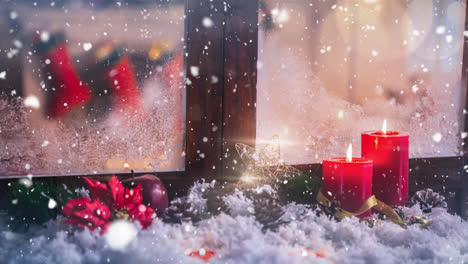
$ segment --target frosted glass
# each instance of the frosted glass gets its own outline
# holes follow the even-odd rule
[[[0,72],[7,69],[0,83],[2,94],[0,101],[0,175],[47,175],[109,173],[117,172],[182,170],[184,166],[183,152],[185,113],[183,102],[183,56],[184,8],[183,1],[66,1],[1,1],[7,11],[1,16],[0,31],[4,37],[0,42],[2,49],[2,58]],[[69,76],[51,73],[48,67],[54,63],[60,69],[65,63],[62,57],[53,57],[56,46],[42,56],[36,43],[47,43],[56,36],[58,40],[60,33],[70,57],[72,66],[76,71],[79,79],[89,87],[91,98],[82,105],[57,118],[50,115],[47,109],[53,101],[52,97],[61,89],[60,78],[70,80]],[[126,96],[131,89],[130,74],[136,82],[136,96]],[[106,45],[110,46],[120,57],[107,56]],[[4,88],[11,86],[19,73],[20,82],[17,87]],[[130,62],[117,68],[126,56]],[[116,79],[111,79],[117,74],[125,74]],[[66,100],[73,100],[73,95]]]
[[[465,13],[465,3],[458,1],[429,1],[423,0],[407,1],[382,1],[378,0],[356,1],[266,1],[259,17],[262,27],[259,33],[259,51],[257,97],[257,145],[265,144],[272,135],[279,135],[282,158],[291,163],[317,163],[330,156],[344,156],[348,144],[353,143],[356,156],[360,154],[360,132],[381,129],[383,120],[387,119],[388,129],[410,132],[410,157],[435,157],[460,155],[463,132],[463,110],[465,106],[465,89],[462,84],[461,67],[463,49]]]

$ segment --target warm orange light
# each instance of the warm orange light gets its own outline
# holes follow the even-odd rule
[[[347,151],[346,161],[348,162],[352,162],[352,144],[350,144]]]
[[[382,133],[385,134],[387,133],[387,124],[386,119],[384,119],[382,127]]]
[[[147,170],[162,169],[166,169],[170,167],[170,160],[166,154],[160,154],[158,158],[147,157],[131,159],[115,158],[111,158],[106,161],[106,168],[112,170],[123,170],[121,169],[130,170]]]
[[[247,173],[246,173],[242,175],[241,178],[242,181],[249,183],[253,182],[255,179],[254,177]]]

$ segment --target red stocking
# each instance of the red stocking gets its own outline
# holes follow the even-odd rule
[[[140,110],[140,93],[131,64],[130,58],[126,55],[122,55],[119,49],[114,48],[112,43],[108,42],[101,46],[97,51],[97,58],[105,67],[104,75],[105,73],[105,78],[108,82],[112,90],[114,99],[114,113],[133,114]]]
[[[91,96],[91,92],[87,85],[82,81],[73,67],[71,58],[68,52],[67,46],[65,43],[63,35],[56,34],[51,36],[44,40],[37,36],[34,41],[38,51],[42,54],[45,64],[46,69],[49,73],[55,89],[47,106],[46,111],[49,116],[53,118],[60,118],[64,116],[72,110],[84,104],[90,100]]]
[[[138,110],[140,106],[140,94],[130,60],[128,56],[123,56],[115,64],[111,66],[106,70],[105,75],[112,89],[114,97],[115,103],[115,107],[117,111],[122,111],[128,113],[134,112]]]

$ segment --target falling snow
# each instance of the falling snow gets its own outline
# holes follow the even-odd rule
[[[92,44],[88,42],[86,43],[84,43],[83,46],[84,51],[88,51],[92,48]]]
[[[190,72],[192,76],[197,77],[198,77],[199,73],[199,67],[197,66],[190,66]]]
[[[214,24],[214,23],[211,18],[207,17],[204,17],[202,21],[203,26],[207,28],[209,28],[213,26]]]

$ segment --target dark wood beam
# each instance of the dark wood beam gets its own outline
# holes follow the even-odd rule
[[[222,152],[221,142],[222,138],[222,121],[224,65],[223,55],[224,51],[224,6],[222,1],[198,0],[185,0],[186,15],[185,32],[185,43],[186,101],[186,156],[185,169],[188,177],[195,177],[214,178],[220,175],[222,164],[221,156]]]
[[[223,114],[223,168],[222,173],[224,177],[238,176],[243,170],[243,164],[238,157],[235,148],[235,143],[243,143],[254,147],[256,135],[256,99],[258,37],[258,0],[226,0],[226,18],[224,42],[224,81]]]

